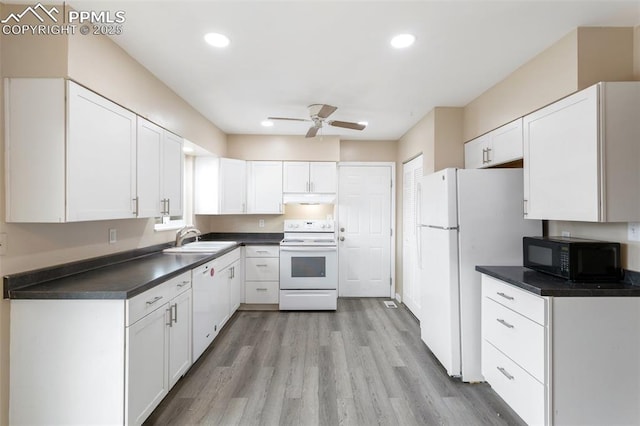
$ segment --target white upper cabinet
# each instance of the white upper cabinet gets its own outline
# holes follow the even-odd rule
[[[135,114],[76,84],[62,79],[6,79],[5,84],[6,138],[7,222],[58,222],[128,218],[134,217],[134,202],[136,186],[136,118]]]
[[[160,180],[161,172],[161,155],[163,136],[163,129],[156,125],[138,116],[137,143],[137,212],[138,217],[160,217],[163,206],[161,200],[161,184]]]
[[[194,207],[195,214],[242,214],[246,212],[246,161],[233,159],[202,156],[195,159]]]
[[[498,128],[465,144],[465,168],[483,168],[495,166],[513,161],[518,160],[523,158],[523,146],[522,117],[516,120]]]
[[[283,213],[282,203],[283,185],[283,169],[282,162],[278,161],[247,161],[247,213],[252,214],[279,214]]]
[[[164,135],[162,149],[161,185],[162,191],[160,200],[164,200],[164,214],[170,216],[182,216],[183,212],[183,187],[184,165],[184,153],[183,149],[184,139],[181,137],[165,130]]]
[[[526,218],[538,219],[601,222],[631,222],[640,220],[640,143],[640,122],[638,112],[640,108],[640,82],[614,82],[596,84],[524,117],[524,205]]]
[[[182,215],[182,179],[183,168],[182,139],[137,116],[132,112],[73,82],[62,79],[13,78],[5,80],[6,178],[7,222],[69,222],[144,217],[155,217],[165,214]]]
[[[335,162],[283,162],[283,174],[284,178],[283,189],[283,193],[335,193],[337,182],[337,167]]]
[[[132,207],[136,192],[136,115],[108,100],[68,80],[67,90],[67,221],[80,221],[127,218],[134,217]]]
[[[138,116],[137,153],[137,217],[182,216],[183,160],[183,139]]]

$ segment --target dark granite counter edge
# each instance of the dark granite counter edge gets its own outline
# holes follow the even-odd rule
[[[145,283],[129,291],[124,292],[95,292],[43,293],[27,289],[35,285],[109,266],[142,258],[159,252],[166,248],[174,246],[174,243],[166,243],[67,263],[9,275],[3,276],[3,298],[8,299],[44,299],[124,299],[132,297],[149,289],[188,270],[195,268],[207,262],[223,255],[242,245],[250,244],[255,245],[277,245],[283,238],[283,233],[209,233],[202,236],[202,240],[214,241],[212,240],[237,241],[237,245],[203,258],[157,279]]]
[[[635,285],[626,279],[619,283],[622,286],[627,286],[627,288],[618,288],[598,287],[598,283],[594,283],[592,287],[585,287],[575,288],[581,283],[571,283],[565,287],[567,281],[548,275],[533,271],[528,271],[549,282],[549,288],[545,285],[537,286],[515,278],[506,273],[501,273],[498,269],[504,267],[488,266],[476,266],[476,271],[490,276],[540,296],[565,297],[640,297],[640,286]],[[625,271],[625,277],[628,275],[635,279],[639,274],[634,271]],[[526,269],[522,267],[515,267],[513,268]]]
[[[513,279],[507,276],[498,273],[492,270],[487,267],[481,266],[476,266],[475,270],[482,273],[492,277],[506,282],[535,294],[543,296],[541,289],[537,287],[529,285],[521,281]]]

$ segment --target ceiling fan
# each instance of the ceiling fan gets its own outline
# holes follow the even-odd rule
[[[310,119],[275,117],[268,117],[268,120],[304,121],[313,123],[305,135],[306,138],[310,138],[316,136],[318,130],[322,128],[324,123],[331,126],[357,130],[362,130],[367,126],[364,124],[334,120],[327,120],[328,117],[337,110],[337,107],[324,104],[313,104],[308,106]]]

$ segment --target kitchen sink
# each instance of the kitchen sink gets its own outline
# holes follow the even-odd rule
[[[196,241],[189,243],[185,244],[179,247],[173,247],[162,250],[167,253],[215,253],[233,246],[238,243],[234,241]]]

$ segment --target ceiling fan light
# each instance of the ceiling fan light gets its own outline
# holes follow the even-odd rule
[[[267,119],[262,121],[261,124],[264,127],[273,127],[274,125],[273,121]]]
[[[230,39],[226,36],[222,34],[218,33],[212,33],[214,32],[205,34],[204,38],[206,42],[212,46],[216,47],[221,48],[227,47],[230,43]]]
[[[411,34],[406,33],[404,34],[400,34],[393,37],[390,42],[391,46],[398,49],[406,48],[412,45],[415,41],[415,36]]]

